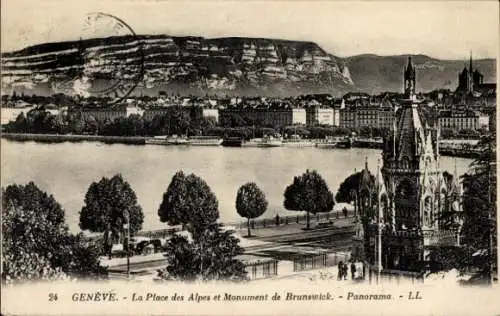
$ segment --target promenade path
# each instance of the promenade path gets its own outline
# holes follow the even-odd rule
[[[278,226],[271,226],[263,228],[259,228],[251,229],[251,233],[252,237],[247,237],[247,228],[235,229],[236,233],[246,239],[259,239],[272,240],[275,236],[277,240],[277,238],[285,235],[298,234],[303,234],[306,226],[304,223],[292,223],[288,224],[282,224]],[[332,219],[333,224],[332,227],[335,228],[343,228],[347,227],[352,226],[353,222],[353,218],[351,217],[346,218]],[[311,219],[311,231],[317,230],[314,228],[317,222],[316,220]]]
[[[295,277],[299,278],[303,277],[312,278],[319,273],[324,276],[337,275],[335,264],[341,260],[345,260],[349,257],[350,233],[353,223],[353,217],[332,220],[333,226],[315,229],[315,220],[310,221],[313,229],[304,230],[305,224],[298,224],[294,223],[285,225],[274,226],[263,228],[252,229],[252,237],[247,237],[247,229],[238,229],[229,226],[226,228],[235,230],[234,236],[240,240],[240,245],[245,249],[245,253],[241,256],[241,260],[248,263],[263,261],[274,259],[279,261],[278,275],[271,278],[274,279]],[[147,255],[139,255],[130,257],[130,270],[134,275],[134,279],[146,279],[154,277],[156,270],[166,267],[166,260],[163,252]],[[298,272],[294,271],[294,265],[293,258],[303,255],[317,254],[319,252],[329,251],[327,258],[327,268]],[[108,267],[112,273],[123,274],[127,269],[127,258],[113,258],[101,257],[101,264]],[[328,242],[323,241],[330,238]]]

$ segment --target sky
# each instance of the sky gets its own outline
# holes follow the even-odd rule
[[[34,44],[79,39],[81,35],[86,15],[92,12],[105,12],[121,18],[138,34],[164,34],[178,36],[190,35],[206,37],[223,37],[230,36],[275,38],[315,42],[328,52],[343,57],[367,53],[381,55],[408,54],[423,54],[444,59],[465,59],[472,49],[475,58],[495,58],[498,54],[499,42],[499,5],[497,1],[370,1],[307,1],[257,1],[253,0],[227,1],[100,0],[73,1],[67,0],[2,0],[1,52],[16,50]]]

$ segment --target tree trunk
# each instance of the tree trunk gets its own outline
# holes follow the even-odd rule
[[[109,230],[106,230],[105,233],[105,238],[104,242],[105,242],[106,251],[110,260],[112,259],[112,236],[110,236]]]
[[[306,229],[310,229],[310,214],[308,210],[306,213]]]
[[[248,233],[248,237],[251,237],[250,222],[250,218],[248,218],[247,221]]]

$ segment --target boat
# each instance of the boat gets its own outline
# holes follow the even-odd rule
[[[180,136],[180,137],[176,135],[170,136],[172,137],[167,138],[167,143],[171,145],[188,145],[189,143],[188,138],[184,136]]]
[[[263,148],[272,147],[280,147],[284,144],[283,143],[281,138],[276,138],[272,136],[265,136],[262,138],[255,138],[243,143],[242,142],[242,147],[259,147]]]
[[[225,137],[222,142],[222,146],[229,147],[242,147],[242,145],[244,141],[245,140],[239,137]]]
[[[170,145],[167,141],[168,137],[166,136],[155,136],[153,137],[146,137],[145,140],[145,144],[156,145]]]
[[[311,141],[303,139],[298,135],[293,135],[289,138],[283,140],[283,146],[286,147],[300,148],[305,147],[314,147],[315,143]]]
[[[223,143],[223,139],[216,136],[191,136],[193,137],[189,137],[188,141],[189,145],[198,146],[219,146]]]
[[[351,148],[352,146],[352,139],[349,137],[345,137],[343,138],[328,138],[324,140],[316,142],[316,144],[315,144],[317,148],[327,149],[340,148]]]
[[[187,145],[188,143],[188,139],[184,137],[179,137],[176,135],[174,135],[170,137],[166,136],[160,136],[148,137],[144,140],[146,144],[159,145],[165,145],[163,146],[172,145]]]

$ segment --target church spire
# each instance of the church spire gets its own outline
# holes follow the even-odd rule
[[[408,61],[407,70],[409,71],[413,69],[411,56],[408,57]]]
[[[470,52],[469,66],[468,79],[468,92],[471,93],[472,93],[474,89],[473,84],[473,70],[472,53],[472,49]]]
[[[470,52],[469,68],[470,75],[471,73],[472,75],[473,69],[472,54],[472,49]]]

